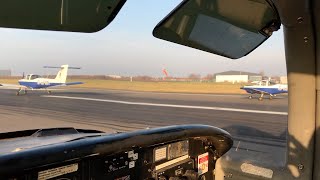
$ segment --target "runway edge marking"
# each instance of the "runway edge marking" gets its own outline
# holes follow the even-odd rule
[[[286,112],[270,111],[256,110],[244,109],[230,108],[214,107],[202,106],[182,105],[169,104],[155,103],[135,102],[123,101],[104,99],[89,98],[81,97],[62,96],[48,95],[42,95],[41,97],[53,98],[68,99],[80,100],[91,101],[104,102],[121,104],[132,105],[148,106],[165,107],[185,108],[190,109],[199,109],[208,110],[227,111],[240,112],[255,113],[264,114],[283,115],[288,115],[288,113]]]

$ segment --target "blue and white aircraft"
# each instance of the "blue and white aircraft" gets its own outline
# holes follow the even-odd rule
[[[249,99],[253,99],[252,94],[260,94],[259,100],[262,101],[265,94],[269,95],[269,100],[274,99],[272,98],[278,94],[287,93],[288,93],[288,88],[286,84],[274,84],[268,80],[261,80],[263,81],[252,82],[256,84],[257,85],[252,85],[244,86],[239,89],[242,89],[246,91],[246,92],[251,94],[249,97]]]
[[[44,68],[60,68],[59,72],[58,73],[54,79],[46,78],[42,78],[41,76],[34,74],[29,74],[25,77],[22,79],[18,80],[19,85],[11,84],[0,84],[0,88],[11,89],[17,89],[16,95],[25,94],[27,94],[27,90],[43,90],[47,91],[48,94],[51,94],[50,87],[65,86],[83,84],[83,82],[66,82],[67,77],[68,69],[81,69],[77,67],[70,67],[67,65],[63,65],[60,67],[44,66]]]

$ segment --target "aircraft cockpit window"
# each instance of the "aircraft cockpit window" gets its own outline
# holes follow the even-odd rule
[[[31,75],[30,80],[32,80],[42,77],[40,75]]]
[[[269,85],[276,85],[277,83],[273,81],[271,81],[270,80]]]

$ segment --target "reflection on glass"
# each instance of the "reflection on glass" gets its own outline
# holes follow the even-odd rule
[[[189,141],[185,140],[187,141],[182,141],[174,143],[168,145],[168,158],[169,160],[172,159],[185,155],[189,154],[188,153],[189,147]]]
[[[253,49],[266,39],[265,36],[257,32],[251,32],[215,18],[200,14],[197,19],[194,27],[189,37],[190,41],[206,47],[210,49],[214,49],[216,51],[220,54],[231,54],[238,57],[243,56],[249,51]]]

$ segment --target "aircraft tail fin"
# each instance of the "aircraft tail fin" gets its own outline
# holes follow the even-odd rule
[[[55,80],[56,80],[60,83],[66,83],[66,81],[68,73],[68,69],[82,69],[79,67],[71,67],[68,65],[62,65],[61,67],[51,66],[44,66],[44,68],[60,68],[60,69],[55,78]]]
[[[62,65],[58,73],[59,74],[57,74],[55,79],[61,83],[66,83],[67,75],[69,66],[67,65]]]

